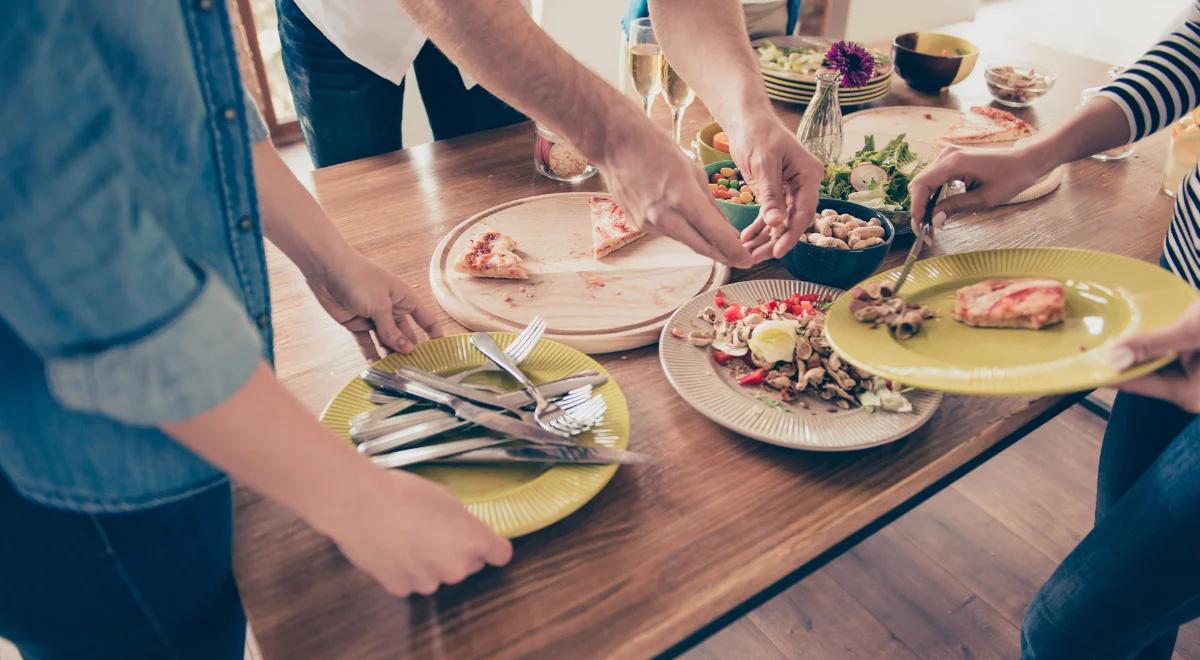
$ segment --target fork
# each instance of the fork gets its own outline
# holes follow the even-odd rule
[[[539,341],[546,328],[546,321],[540,315],[534,317],[530,322],[514,339],[504,351],[518,364],[525,360]],[[395,415],[412,405],[401,398],[382,393],[372,392],[371,401],[382,406],[356,415],[352,421],[354,425],[366,424]],[[499,370],[489,361],[478,367],[467,369],[447,377],[448,380],[458,383],[475,374],[487,371],[495,371]],[[467,384],[468,386],[497,394],[504,393],[503,389],[480,384]]]
[[[534,420],[544,428],[551,429],[550,423],[563,415],[562,407],[550,402],[539,392],[534,384],[524,373],[494,341],[489,334],[476,332],[471,335],[470,342],[494,363],[512,376],[526,391],[535,403],[533,414]]]
[[[512,358],[514,363],[519,365],[527,358],[539,341],[546,328],[546,321],[539,315],[531,319],[529,323],[503,351]],[[479,373],[499,371],[498,367],[488,360],[482,365],[464,370],[446,377],[446,379],[459,383],[469,377]],[[479,389],[501,393],[500,389],[480,384],[470,385]]]

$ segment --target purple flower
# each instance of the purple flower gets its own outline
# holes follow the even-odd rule
[[[856,88],[865,86],[870,80],[874,72],[875,64],[875,58],[863,47],[857,43],[845,41],[839,41],[832,44],[825,56],[828,65],[842,74],[842,86],[848,88]]]

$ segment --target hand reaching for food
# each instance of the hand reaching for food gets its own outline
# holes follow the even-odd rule
[[[929,198],[936,187],[962,180],[968,189],[961,194],[943,195],[934,210],[932,232],[941,228],[948,217],[959,213],[992,207],[1007,201],[1028,188],[1051,168],[1045,168],[1026,146],[1007,148],[976,148],[951,146],[945,148],[934,161],[919,172],[909,184],[913,230],[917,234],[917,224],[924,215]]]
[[[752,264],[749,250],[742,245],[737,233],[716,207],[703,172],[685,157],[669,138],[648,123],[639,122],[629,126],[627,131],[614,139],[609,152],[599,166],[609,191],[628,217],[637,225],[649,224],[662,233],[683,243],[696,252],[731,266],[746,268]]]
[[[770,258],[782,258],[798,242],[815,210],[824,169],[822,163],[805,149],[774,115],[755,122],[739,125],[738,129],[730,133],[731,155],[739,167],[761,208],[758,218],[742,232],[741,238],[755,263]]]

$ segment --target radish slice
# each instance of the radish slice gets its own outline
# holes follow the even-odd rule
[[[850,173],[850,183],[855,190],[861,191],[884,187],[888,181],[888,174],[880,167],[871,163],[865,162],[854,167]]]

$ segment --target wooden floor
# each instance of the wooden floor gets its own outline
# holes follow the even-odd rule
[[[1104,420],[1076,406],[811,576],[739,620],[688,654],[689,660],[884,658],[1015,658],[1019,656],[1019,629],[1027,601],[1091,526],[1097,461]],[[1175,657],[1200,660],[1200,621],[1182,629]]]

